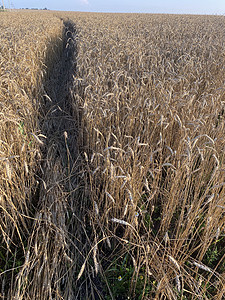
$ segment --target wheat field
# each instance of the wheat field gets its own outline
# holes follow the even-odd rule
[[[224,16],[78,13],[72,12],[12,12],[2,12],[0,21],[1,35],[0,65],[1,121],[0,142],[1,187],[0,204],[1,213],[0,228],[1,241],[0,250],[0,295],[2,299],[116,299],[224,299],[225,293],[225,187],[225,139],[224,135],[225,95],[225,59]]]

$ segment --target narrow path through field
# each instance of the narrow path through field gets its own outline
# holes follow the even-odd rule
[[[70,91],[71,80],[76,71],[76,51],[75,36],[76,34],[74,25],[68,21],[63,23],[65,27],[64,40],[64,48],[61,60],[55,65],[50,77],[49,80],[48,86],[46,86],[47,93],[46,98],[46,104],[45,108],[46,112],[46,116],[42,130],[47,137],[47,146],[48,150],[53,147],[58,150],[58,155],[65,164],[67,164],[68,152],[70,149],[70,159],[75,159],[74,155],[76,152],[76,132],[77,128],[75,120],[72,116]]]

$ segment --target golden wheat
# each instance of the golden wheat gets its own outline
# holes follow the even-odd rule
[[[225,63],[224,16],[153,15],[147,14],[112,14],[53,12],[2,13],[0,58],[1,127],[0,140],[1,190],[0,201],[2,218],[0,224],[2,241],[0,251],[6,256],[5,263],[1,263],[1,273],[2,297],[20,299],[132,299],[223,299],[225,294],[224,209],[225,205],[224,190],[224,151],[225,147],[224,128],[225,91],[224,87]]]
[[[34,216],[35,194],[38,187],[38,181],[34,173],[38,173],[41,154],[40,147],[44,142],[44,138],[40,133],[39,117],[41,113],[40,107],[44,90],[43,81],[48,75],[46,65],[50,68],[54,60],[54,55],[61,52],[62,21],[50,14],[45,14],[10,12],[3,12],[1,16],[0,24],[1,28],[0,41],[0,95],[1,99],[0,108],[0,188],[1,198],[0,209],[1,213],[0,228],[1,243],[0,247],[1,259],[0,267],[1,297],[11,297],[10,294],[14,289],[13,279],[18,271],[23,260],[25,265],[29,259],[25,259],[28,238],[32,227],[32,220]],[[11,268],[11,273],[6,271]],[[8,281],[11,276],[11,283]]]
[[[107,254],[111,253],[111,260],[115,259],[115,248],[118,249],[118,257],[129,253],[129,258],[134,257],[139,269],[133,273],[134,283],[130,285],[129,295],[132,299],[136,297],[139,273],[148,270],[145,274],[147,283],[151,286],[148,293],[143,289],[142,299],[157,299],[163,297],[174,299],[182,295],[187,298],[200,297],[213,297],[221,300],[224,288],[224,271],[222,266],[224,259],[223,245],[218,243],[220,249],[212,276],[210,268],[204,264],[216,245],[216,232],[224,227],[223,210],[218,207],[218,202],[224,200],[224,94],[224,62],[223,17],[197,16],[81,14],[73,17],[78,33],[77,77],[83,80],[74,80],[74,117],[78,117],[79,129],[78,144],[84,159],[82,170],[86,188],[85,198],[90,208],[86,214],[95,233],[92,238],[99,239],[111,233],[112,251],[108,247]],[[104,274],[109,268],[103,251],[99,258]],[[196,268],[189,267],[191,259],[196,259],[193,263]],[[196,290],[197,283],[201,275],[201,286]],[[122,294],[115,299],[125,299]],[[207,270],[203,275],[199,269]],[[179,270],[179,280],[175,279]],[[224,235],[220,232],[220,241]],[[164,236],[169,237],[165,243]],[[99,210],[96,215],[96,204]],[[134,266],[130,258],[130,266]],[[158,283],[156,288],[152,282]]]

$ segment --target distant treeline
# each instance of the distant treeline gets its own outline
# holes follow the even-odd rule
[[[49,10],[46,8],[21,8],[22,10],[26,9],[27,10]]]

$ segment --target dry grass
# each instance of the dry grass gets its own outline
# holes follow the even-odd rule
[[[7,256],[1,267],[2,298],[29,299],[128,299],[187,299],[223,299],[225,292],[225,271],[224,232],[225,226],[224,169],[224,107],[225,101],[224,78],[224,16],[192,16],[120,14],[59,13],[43,13],[37,22],[36,14],[19,14],[18,24],[9,31],[17,32],[18,40],[7,39],[9,33],[6,28],[11,17],[14,21],[16,14],[5,14],[1,22],[4,41],[1,51],[1,96],[4,102],[1,108],[1,215],[2,254]],[[62,22],[60,18],[72,20],[64,23],[64,53],[60,59],[59,54],[62,44],[58,38],[62,36]],[[33,41],[33,36],[37,36],[38,48]],[[50,74],[44,75],[46,68],[43,64],[47,65]],[[45,102],[39,97],[46,93]],[[38,169],[40,162],[39,154],[44,161]],[[23,257],[22,261],[18,264],[18,257]],[[8,271],[10,266],[17,271]],[[9,258],[14,260],[9,266]]]
[[[81,172],[81,179],[85,184],[84,206],[89,208],[83,218],[89,238],[92,260],[91,267],[82,270],[86,280],[90,280],[90,273],[92,266],[96,274],[99,269],[102,277],[107,277],[107,270],[115,268],[115,258],[129,256],[129,265],[134,269],[128,292],[122,295],[120,289],[113,295],[118,299],[124,299],[127,294],[133,299],[138,299],[137,286],[141,275],[144,279],[142,299],[194,299],[207,298],[222,299],[224,295],[224,189],[224,95],[224,58],[223,17],[197,16],[125,15],[80,14],[74,17],[78,31],[77,75],[74,79],[74,117],[79,120],[79,134],[78,143],[83,160]],[[217,256],[213,262],[208,254],[217,251]],[[112,292],[116,277],[114,283],[110,282],[108,287]],[[93,250],[97,246],[97,255]],[[149,287],[145,295],[145,286]]]
[[[41,152],[45,139],[41,134],[39,120],[41,112],[41,100],[44,93],[43,80],[48,77],[46,63],[50,69],[56,55],[59,55],[62,33],[62,21],[50,14],[44,13],[40,14],[32,13],[4,12],[1,16],[0,24],[1,28],[0,41],[0,95],[1,99],[0,110],[0,204],[1,217],[0,222],[0,235],[1,239],[0,252],[1,256],[0,269],[0,277],[1,287],[0,294],[2,298],[7,297],[7,291],[14,290],[14,279],[25,259],[28,238],[31,233],[35,207],[39,201],[37,191],[39,184],[36,174],[40,173]]]

